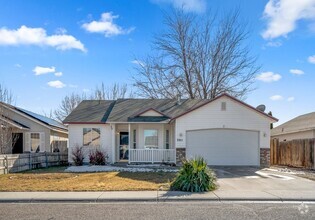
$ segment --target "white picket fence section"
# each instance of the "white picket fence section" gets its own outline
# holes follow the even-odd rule
[[[130,149],[129,158],[129,163],[176,163],[176,153],[175,149]]]

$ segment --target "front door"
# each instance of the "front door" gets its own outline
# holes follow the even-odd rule
[[[119,159],[122,160],[128,160],[129,158],[129,150],[128,152],[129,145],[128,147],[129,143],[129,133],[127,132],[120,132],[119,139]]]

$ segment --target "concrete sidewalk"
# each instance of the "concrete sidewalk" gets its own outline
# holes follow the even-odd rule
[[[177,201],[252,201],[277,201],[281,202],[286,201],[315,201],[315,191],[299,191],[275,190],[259,191],[253,190],[241,191],[217,190],[213,192],[201,193],[192,193],[169,191],[125,191],[103,192],[0,192],[0,203],[9,202],[88,202],[117,202],[140,201],[154,202]]]

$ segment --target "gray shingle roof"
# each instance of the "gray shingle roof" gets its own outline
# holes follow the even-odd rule
[[[7,122],[20,129],[30,129],[29,127],[15,120],[12,120],[12,119],[2,115],[0,115],[0,120]]]
[[[227,94],[223,94],[213,99],[183,99],[179,105],[176,99],[119,99],[115,101],[111,100],[102,101],[88,100],[82,101],[78,106],[64,121],[65,124],[76,123],[100,123],[111,122],[115,123],[120,122],[160,122],[169,119],[173,120],[199,107],[224,96],[228,97],[253,110],[260,114],[261,114],[273,121],[278,121],[277,119]],[[149,110],[154,110],[157,112],[162,114],[162,116],[146,117],[138,115]]]
[[[129,122],[131,118],[129,117],[138,114],[136,113],[142,112],[148,109],[154,109],[162,113],[170,118],[172,118],[184,113],[210,100],[194,100],[190,99],[182,100],[180,105],[177,104],[177,100],[173,99],[118,99],[115,104],[108,118],[108,122]]]
[[[128,122],[161,122],[169,119],[169,117],[161,116],[141,116],[137,117],[132,117],[128,118]]]
[[[116,101],[108,100],[84,100],[67,116],[63,122],[64,124],[71,123],[81,122],[90,123],[105,123],[111,110],[115,102]]]
[[[303,131],[308,130],[315,129],[315,112],[310,113],[306,114],[297,117],[283,124],[278,126],[275,128],[271,130],[271,136],[276,135],[294,132]]]
[[[94,123],[117,122],[158,122],[173,118],[174,117],[184,113],[205,103],[210,100],[192,100],[188,99],[182,101],[180,105],[178,105],[176,99],[119,99],[115,101],[111,100],[85,100],[80,103],[76,109],[72,111],[67,118],[63,121],[65,124],[70,123]],[[166,116],[156,117],[134,117],[137,113],[142,112],[148,109],[154,109],[164,114]]]

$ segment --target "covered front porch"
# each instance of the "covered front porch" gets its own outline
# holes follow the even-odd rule
[[[164,123],[121,123],[117,124],[111,124],[112,136],[112,147],[113,163],[122,162],[131,164],[144,163],[155,163],[176,164],[176,151],[174,145],[174,124]]]

